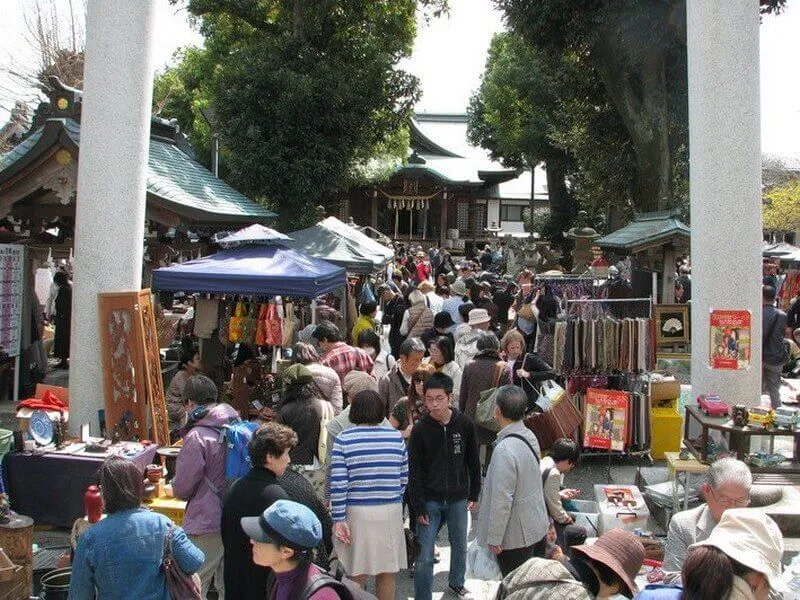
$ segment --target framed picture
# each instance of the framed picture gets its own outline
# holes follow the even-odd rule
[[[655,305],[653,308],[653,317],[655,325],[655,337],[656,345],[686,344],[690,342],[689,330],[690,326],[689,317],[689,305],[684,304],[682,305]]]
[[[664,372],[675,377],[682,384],[691,384],[691,354],[687,353],[657,353],[656,360],[655,371]]]

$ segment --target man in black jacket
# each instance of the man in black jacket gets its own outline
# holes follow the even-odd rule
[[[226,600],[263,600],[266,596],[266,590],[268,569],[253,563],[250,538],[243,531],[240,522],[241,517],[259,516],[277,500],[290,498],[276,479],[283,475],[289,463],[289,451],[297,444],[297,436],[291,428],[272,422],[260,427],[254,434],[249,446],[249,453],[253,467],[248,474],[235,482],[223,505],[221,531],[225,555],[224,575]]]
[[[473,424],[467,417],[451,406],[453,383],[451,377],[436,372],[424,383],[425,407],[428,413],[413,428],[409,443],[410,470],[409,485],[409,500],[417,515],[417,533],[422,547],[416,563],[415,582],[415,600],[430,600],[432,596],[434,545],[441,521],[447,522],[451,553],[449,575],[449,586],[460,598],[469,594],[464,586],[466,563],[468,511],[476,507],[481,487],[479,459]]]
[[[762,393],[769,394],[773,410],[781,406],[780,394],[781,380],[781,373],[784,365],[790,359],[784,340],[785,331],[787,324],[787,315],[775,306],[776,290],[773,286],[763,285],[762,331]]]
[[[381,285],[378,289],[379,297],[383,304],[382,324],[391,326],[388,338],[392,356],[399,359],[399,348],[405,338],[400,332],[404,313],[407,307],[402,294],[395,293],[388,285]]]

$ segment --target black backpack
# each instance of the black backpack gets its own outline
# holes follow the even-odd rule
[[[333,589],[341,600],[376,600],[376,597],[368,592],[353,581],[346,577],[341,567],[337,567],[334,573],[323,571],[311,577],[306,587],[299,598],[306,600],[312,596],[322,588],[329,588]]]

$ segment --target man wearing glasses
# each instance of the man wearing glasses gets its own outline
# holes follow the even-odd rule
[[[725,511],[730,508],[743,508],[749,505],[752,476],[746,464],[734,458],[726,458],[715,461],[711,466],[707,475],[707,482],[702,485],[701,490],[706,502],[696,508],[678,513],[671,520],[667,538],[663,568],[666,583],[679,583],[681,570],[690,545],[707,539]]]
[[[415,582],[415,600],[430,600],[432,596],[434,547],[440,523],[447,523],[451,551],[449,575],[449,587],[459,598],[469,594],[464,586],[466,566],[468,511],[477,505],[481,484],[479,459],[473,424],[467,417],[451,406],[453,383],[451,378],[441,373],[433,373],[424,384],[424,403],[427,414],[414,425],[409,442],[410,475],[409,480],[409,499],[417,518],[416,531],[422,548],[416,563]]]

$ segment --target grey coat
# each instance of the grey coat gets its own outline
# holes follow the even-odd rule
[[[518,420],[499,431],[484,484],[477,528],[477,539],[480,546],[500,546],[504,550],[523,548],[533,545],[544,538],[548,529],[548,519],[538,462],[528,446],[522,440],[507,437],[511,434],[523,435],[540,457],[540,448],[535,436],[523,423]]]
[[[689,546],[697,542],[703,541],[708,538],[716,524],[706,503],[695,508],[675,514],[670,523],[667,538],[663,567],[665,583],[676,583],[680,582],[682,566],[686,558]]]

